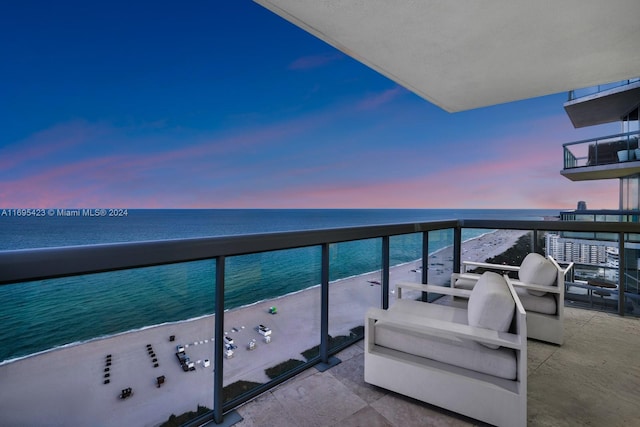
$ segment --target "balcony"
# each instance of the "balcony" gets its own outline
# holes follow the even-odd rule
[[[173,415],[195,410],[198,405],[208,406],[199,420],[229,423],[244,417],[240,425],[412,425],[424,425],[430,418],[463,425],[472,421],[362,383],[362,323],[365,310],[372,306],[388,307],[394,300],[393,283],[406,279],[445,285],[448,271],[458,271],[466,255],[463,233],[469,230],[508,230],[530,237],[531,250],[542,251],[540,236],[548,231],[607,233],[618,236],[620,272],[627,271],[627,234],[637,232],[637,224],[545,221],[464,220],[458,220],[210,238],[0,252],[0,290],[12,290],[11,313],[3,309],[0,321],[2,333],[18,332],[10,339],[2,339],[13,358],[23,356],[21,337],[35,330],[87,329],[87,342],[71,346],[65,341],[55,350],[0,365],[0,417],[5,425],[158,425]],[[636,338],[637,318],[610,314],[634,314],[639,290],[617,286],[616,292],[591,302],[596,311],[577,309],[588,306],[584,299],[567,301],[566,344],[561,347],[531,341],[529,356],[529,424],[549,425],[568,416],[576,423],[622,425],[635,417],[635,403],[640,396],[632,367],[640,345]],[[276,257],[291,259],[308,259],[299,269],[309,273],[298,292],[285,296],[264,294],[279,283],[262,283],[260,278]],[[197,299],[202,300],[204,312],[184,313],[182,319],[163,316],[168,304],[176,304],[198,292],[192,284],[196,277],[208,277],[210,285]],[[107,332],[124,318],[146,315],[159,313],[162,324],[127,332]],[[376,270],[335,272],[336,260],[345,255],[373,259]],[[43,310],[45,291],[77,302],[76,311],[56,314],[56,305]],[[234,302],[240,292],[231,276],[256,284],[252,304],[239,306]],[[121,312],[100,311],[115,298],[130,302],[130,310]],[[196,368],[183,370],[178,358],[181,349]],[[79,297],[87,287],[94,287],[95,302]],[[352,252],[354,242],[365,243],[366,252]],[[442,248],[437,263],[431,249],[437,242]],[[576,295],[585,285],[575,282],[568,284]],[[269,326],[271,339],[260,333],[259,325]],[[65,320],[54,325],[48,319],[52,313]],[[348,286],[339,278],[357,276]],[[415,262],[397,261],[403,256]],[[294,274],[288,268],[281,277]],[[150,290],[161,292],[157,299]]]
[[[581,100],[595,95],[608,93],[610,91],[616,89],[634,87],[635,83],[640,83],[640,78],[633,78],[595,86],[585,88],[577,89],[569,91],[569,97],[568,101]]]
[[[560,174],[573,181],[578,181],[622,178],[640,173],[640,150],[638,150],[638,139],[640,132],[635,131],[563,144],[564,160],[564,167]]]
[[[640,78],[635,78],[577,90],[569,92],[569,100],[564,105],[565,110],[573,124],[577,128],[621,121],[624,116],[632,114],[629,118],[633,120],[638,120],[638,106],[640,102]]]

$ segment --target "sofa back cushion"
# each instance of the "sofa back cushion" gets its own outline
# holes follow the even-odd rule
[[[496,273],[492,272],[484,272],[478,280],[471,293],[468,303],[468,325],[493,330],[500,332],[506,332],[509,328],[513,318],[515,307],[515,303],[507,284],[504,278]],[[487,344],[485,345],[490,348],[497,348],[499,347]]]
[[[544,286],[555,286],[557,281],[558,271],[554,264],[548,259],[537,253],[531,253],[526,256],[521,265],[518,274],[519,281],[529,284],[534,284]],[[532,295],[539,296],[543,296],[546,292],[529,290],[527,291]]]

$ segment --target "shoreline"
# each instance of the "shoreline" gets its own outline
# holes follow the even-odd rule
[[[102,425],[157,425],[167,420],[172,413],[178,415],[195,409],[198,404],[210,407],[213,400],[213,335],[215,314],[190,319],[149,326],[80,343],[52,349],[0,365],[0,412],[8,425],[85,425],[97,422]],[[320,343],[320,286],[316,285],[275,298],[227,310],[224,316],[224,329],[238,347],[233,358],[224,360],[224,386],[241,380],[263,383],[269,380],[264,370],[290,359],[304,360],[300,353]],[[369,307],[380,305],[380,270],[330,282],[329,318],[329,335],[348,335],[351,328],[362,325],[364,313]],[[463,243],[463,259],[481,260],[502,253],[514,245],[522,231],[497,230],[469,239]],[[429,284],[447,284],[452,269],[444,267],[452,253],[452,246],[429,253]],[[390,303],[395,296],[393,284],[401,280],[419,281],[422,259],[393,266],[390,270]],[[176,345],[182,345],[196,367],[195,372],[183,372],[175,356]],[[263,323],[272,330],[272,342],[267,344],[255,328]],[[117,399],[118,392],[132,386],[135,395],[125,400]],[[105,384],[105,355],[113,355],[113,365],[109,366],[109,383]],[[155,368],[147,350],[151,345],[159,365]],[[158,388],[154,381],[160,375],[166,376],[166,383]],[[269,314],[268,306],[278,306],[278,315]],[[38,411],[29,411],[31,402],[38,402]],[[249,342],[255,342],[256,350],[246,349]],[[212,363],[206,368],[202,362],[208,358]]]

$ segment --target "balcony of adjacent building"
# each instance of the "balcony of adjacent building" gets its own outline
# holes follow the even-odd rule
[[[617,269],[625,274],[639,254],[628,238],[638,225],[618,222],[479,220],[458,220],[253,235],[0,252],[0,290],[9,310],[3,309],[0,322],[6,353],[17,361],[0,364],[0,419],[4,425],[159,425],[164,421],[182,422],[176,415],[201,409],[202,415],[188,426],[213,421],[229,425],[244,418],[239,425],[370,425],[399,426],[433,424],[472,425],[478,422],[364,383],[363,374],[363,325],[365,312],[371,307],[387,307],[395,302],[394,284],[401,280],[448,286],[451,271],[460,271],[462,260],[483,260],[501,250],[502,240],[478,240],[499,231],[511,233],[519,251],[546,252],[546,234],[563,232],[608,233],[622,250]],[[565,343],[560,346],[529,340],[528,367],[528,417],[530,425],[573,424],[624,425],[635,419],[639,389],[633,362],[640,348],[637,336],[639,290],[621,282],[599,295],[601,287],[573,278],[567,284]],[[60,341],[54,351],[47,347],[47,337],[64,329],[86,334],[78,342]],[[203,309],[169,316],[170,306],[179,306],[195,294]],[[140,323],[134,330],[118,330],[123,321],[148,315],[159,315],[159,324]],[[280,282],[303,273],[298,290],[280,296]],[[337,272],[340,258],[354,256],[366,267]],[[284,267],[276,283],[263,280],[276,263]],[[48,303],[46,295],[76,303],[71,309]],[[476,251],[470,251],[464,234],[469,231],[478,237]],[[107,307],[115,300],[127,301],[127,309],[117,312]],[[25,351],[26,338],[41,342],[43,348]],[[197,280],[204,280],[209,286],[195,287]],[[251,282],[251,291],[239,286]]]
[[[640,150],[638,146],[639,131],[634,131],[582,140],[563,144],[564,162],[561,174],[572,181],[580,181],[622,178],[640,174]]]
[[[573,124],[577,128],[621,121],[626,117],[631,120],[638,120],[638,106],[640,102],[640,78],[634,78],[576,90],[569,91],[569,99],[564,105],[565,110]]]

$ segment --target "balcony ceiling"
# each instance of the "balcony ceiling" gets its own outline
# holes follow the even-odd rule
[[[640,36],[640,0],[510,0],[460,1],[426,0],[253,0],[266,8],[447,111],[454,112],[546,95],[640,76],[639,44]]]

